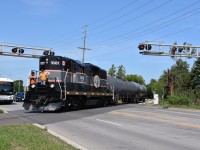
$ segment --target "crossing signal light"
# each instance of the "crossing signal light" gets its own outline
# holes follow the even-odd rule
[[[45,51],[44,50],[43,55],[48,55],[49,53],[49,51]]]
[[[50,54],[52,56],[56,55],[55,54],[55,52],[51,51]]]
[[[151,44],[139,44],[139,47],[138,45],[139,50],[142,50],[146,49],[147,50],[151,50],[152,48]]]
[[[180,53],[183,51],[183,47],[179,47],[178,50],[179,54]]]
[[[140,49],[138,50],[144,50],[145,46],[144,44],[139,44],[138,48]]]
[[[19,53],[23,54],[24,53],[24,49],[19,49]]]
[[[153,47],[149,44],[148,44],[145,46],[146,50],[151,50],[152,48]]]
[[[175,52],[176,54],[177,48],[176,47],[172,47],[171,52],[171,54],[175,55]]]
[[[13,48],[12,51],[13,53],[17,53],[18,48]]]

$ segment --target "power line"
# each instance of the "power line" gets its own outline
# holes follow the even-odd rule
[[[87,36],[90,37],[95,36],[106,32],[109,31],[110,31],[119,27],[126,24],[131,22],[139,18],[140,18],[145,15],[157,10],[158,9],[166,5],[172,1],[174,0],[168,0],[168,1],[151,9],[150,10],[145,12],[145,13],[142,14],[137,16],[137,17],[131,19],[120,24],[107,29],[100,32],[89,35]]]
[[[106,19],[107,18],[117,13],[118,13],[128,7],[132,5],[139,0],[135,0],[135,1],[129,3],[119,9],[116,10],[107,15],[92,22],[87,25],[91,25],[96,24],[96,23]],[[72,35],[77,35],[82,33],[78,33],[77,30],[75,30],[70,32],[69,32],[64,35],[64,36],[56,38],[50,41],[50,43],[56,43],[52,45],[57,45],[57,44],[65,41],[67,36]],[[59,39],[63,39],[58,42],[53,42]],[[75,39],[77,40],[70,41],[68,42],[73,42],[78,40],[80,39]],[[74,34],[75,33],[77,34]]]
[[[158,25],[145,30],[131,36],[129,36],[122,38],[121,39],[106,43],[107,44],[103,44],[105,45],[114,44],[112,43],[120,44],[130,40],[138,38],[145,35],[149,33],[151,33],[158,30],[166,27],[181,21],[185,19],[195,15],[199,13],[200,13],[200,11],[197,11],[196,13],[195,11],[200,9],[200,8],[198,8],[196,9],[186,13],[185,14],[177,17],[165,22]],[[188,16],[183,17],[185,16],[184,15],[187,15],[192,12],[195,12],[195,13]],[[162,25],[164,26],[161,26]]]
[[[119,9],[114,11],[107,15],[92,22],[87,25],[92,25],[103,20],[104,20],[109,17],[113,15],[114,14],[118,13],[128,7],[132,5],[139,0],[135,0],[135,1],[129,3]]]
[[[165,19],[170,17],[187,9],[195,5],[200,2],[200,1],[196,1],[198,2],[192,3],[192,4],[177,11],[176,11],[169,15],[153,21],[149,23],[144,25],[145,26],[142,26],[130,31],[119,35],[105,40],[100,42],[94,43],[98,46],[97,44],[99,44],[109,41],[110,40],[114,41],[112,40],[115,39],[119,38],[119,39],[123,36],[133,32],[133,31],[137,31],[141,29],[156,23],[160,22],[161,20],[165,20]],[[93,48],[95,46],[94,44]]]
[[[124,14],[109,21],[100,25],[95,27],[90,30],[92,30],[102,27],[108,24],[113,22],[114,21],[118,20],[134,12],[135,12],[140,9],[145,7],[146,6],[150,6],[148,5],[154,1],[155,0],[152,0],[148,1],[149,2],[143,4],[139,6],[133,10]]]
[[[162,36],[155,39],[154,40],[154,41],[157,40],[167,37],[180,33],[186,31],[200,26],[200,24],[196,24],[198,25],[195,25],[191,27],[185,28],[176,32]]]
[[[191,27],[185,28],[174,33],[168,34],[161,37],[157,38],[152,41],[154,41],[158,40],[162,38],[171,36],[185,31],[195,28],[200,27],[200,24],[196,24],[198,25],[195,25]],[[126,49],[134,47],[132,46],[125,48],[116,50],[114,51],[102,54],[90,57],[89,58],[89,59],[97,57],[104,55],[110,54],[114,52],[121,52],[119,51]]]

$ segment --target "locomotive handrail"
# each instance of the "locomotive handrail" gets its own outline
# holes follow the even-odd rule
[[[66,100],[66,79],[68,72],[69,69],[67,69],[64,80],[64,86],[65,92],[65,96],[64,100]]]
[[[114,91],[115,93],[114,88],[114,84],[113,86],[113,102],[115,99]]]
[[[56,82],[57,81],[61,92],[60,97],[61,100],[62,98],[62,89],[60,83],[59,81],[58,83],[58,78],[56,78]]]

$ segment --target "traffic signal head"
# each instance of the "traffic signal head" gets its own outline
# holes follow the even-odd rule
[[[180,53],[183,51],[183,47],[179,47],[178,50],[179,54]]]
[[[16,47],[12,49],[12,52],[15,53],[17,52],[18,48],[16,48]]]
[[[140,49],[138,50],[144,50],[145,46],[144,44],[139,44],[138,48]]]

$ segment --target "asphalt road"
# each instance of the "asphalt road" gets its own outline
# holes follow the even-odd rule
[[[80,145],[86,149],[95,150],[116,150],[120,149],[127,150],[151,150],[149,149],[158,150],[199,150],[200,146],[200,111],[196,111],[176,109],[163,109],[152,106],[140,105],[132,104],[109,107],[89,109],[77,111],[58,113],[41,113],[22,110],[20,103],[13,105],[7,105],[6,108],[8,113],[0,115],[0,125],[23,123],[37,123],[46,127],[50,130]],[[1,110],[5,106],[0,105]]]

